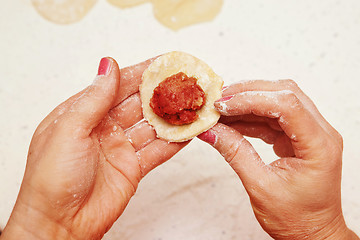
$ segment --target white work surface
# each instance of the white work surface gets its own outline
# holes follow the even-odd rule
[[[100,0],[85,18],[75,24],[59,25],[46,21],[33,8],[29,0],[9,0],[2,2],[0,10],[0,224],[3,228],[8,219],[17,195],[24,171],[28,146],[35,128],[46,115],[61,102],[91,83],[96,75],[100,57],[111,56],[117,60],[122,67],[134,64],[151,57],[173,50],[185,51],[207,62],[224,80],[226,85],[248,79],[278,79],[291,78],[297,81],[299,85],[314,101],[324,116],[344,136],[343,185],[343,210],[348,225],[360,235],[360,149],[359,145],[360,123],[360,0],[310,0],[296,1],[224,0],[224,5],[220,13],[214,21],[188,27],[175,32],[166,28],[154,19],[150,3],[124,10],[111,6],[104,0]],[[247,239],[262,240],[270,238],[261,228],[253,215],[248,197],[239,179],[218,153],[206,144],[196,139],[184,150],[145,177],[124,213],[103,239],[149,240]],[[252,141],[262,157],[268,162],[276,159],[270,147],[259,141]]]

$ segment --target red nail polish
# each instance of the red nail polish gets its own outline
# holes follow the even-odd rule
[[[222,91],[226,90],[229,86],[223,86],[222,89]]]
[[[98,71],[98,75],[108,75],[111,69],[111,61],[107,58],[102,58],[100,62]]]
[[[217,138],[215,134],[210,130],[209,130],[205,132],[204,132],[199,135],[198,134],[198,138],[212,145],[214,145],[216,141]]]
[[[217,102],[224,102],[229,100],[233,98],[234,96],[235,95],[231,95],[223,97],[222,98],[216,101]]]

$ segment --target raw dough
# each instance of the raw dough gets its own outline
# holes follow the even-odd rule
[[[202,22],[210,21],[214,19],[220,11],[223,4],[223,0],[163,0],[152,0],[154,10],[154,14],[158,21],[170,28],[174,30],[177,30],[186,26]]]
[[[171,52],[157,58],[144,72],[142,78],[142,82],[140,86],[140,95],[142,103],[144,117],[154,128],[159,138],[161,138],[171,142],[182,142],[193,138],[194,137],[207,130],[216,124],[220,116],[219,112],[214,108],[214,102],[221,97],[221,91],[223,84],[222,78],[215,74],[211,68],[204,62],[186,53],[180,52]],[[182,72],[190,77],[194,77],[198,79],[197,83],[204,91],[206,95],[206,103],[198,112],[199,118],[193,123],[186,125],[178,126],[170,124],[155,114],[149,104],[154,90],[162,81],[178,72]]]
[[[146,2],[151,2],[153,5],[153,11],[156,18],[159,22],[168,27],[174,30],[177,30],[184,27],[198,23],[213,20],[217,16],[220,11],[223,4],[223,0],[108,0],[108,2],[112,4],[121,8],[131,7],[142,4]]]
[[[108,0],[109,3],[115,6],[122,8],[133,7],[137,5],[142,4],[149,1],[150,0]]]
[[[97,0],[31,0],[33,5],[39,14],[45,18],[53,22],[60,24],[67,24],[76,22],[83,18],[90,10],[93,7]]]
[[[212,20],[220,11],[223,4],[223,0],[106,0],[111,4],[118,7],[123,8],[133,7],[144,3],[149,2],[153,4],[153,11],[156,18],[159,22],[168,27],[175,30],[194,24]],[[93,7],[97,0],[30,0],[39,14],[48,20],[60,24],[70,24],[81,20],[90,10]]]

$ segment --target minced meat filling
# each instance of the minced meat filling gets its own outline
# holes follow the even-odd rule
[[[196,111],[202,108],[205,103],[205,93],[197,83],[197,79],[193,77],[189,77],[182,71],[167,78],[158,85],[154,90],[153,96],[150,101],[150,106],[156,114],[172,125],[183,125],[193,123],[198,117]]]

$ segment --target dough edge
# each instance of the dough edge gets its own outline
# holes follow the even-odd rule
[[[145,70],[142,76],[142,82],[139,89],[143,112],[144,117],[155,130],[159,138],[172,142],[183,142],[191,139],[214,126],[220,118],[220,113],[214,108],[214,102],[221,97],[222,93],[223,80],[203,61],[189,54],[182,52],[174,51],[160,56]],[[179,72],[183,72],[190,77],[194,77],[198,79],[197,83],[204,91],[206,95],[206,103],[198,112],[199,118],[193,123],[186,125],[178,126],[170,124],[154,113],[149,104],[155,88],[166,78]]]
[[[97,1],[98,0],[79,0],[75,1],[71,0],[65,0],[61,1],[53,0],[30,0],[35,9],[41,16],[50,21],[59,24],[69,24],[74,23],[79,21],[87,15],[89,11],[93,8]]]

